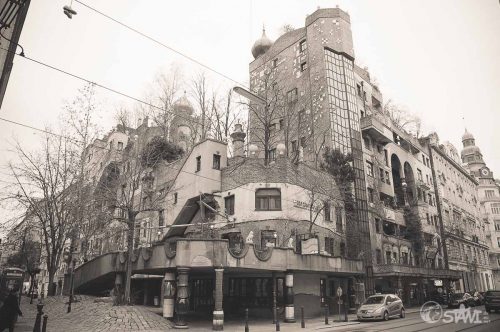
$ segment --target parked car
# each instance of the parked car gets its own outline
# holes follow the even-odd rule
[[[475,292],[473,296],[475,301],[475,305],[478,306],[480,306],[484,304],[484,296],[479,292]]]
[[[390,294],[379,294],[377,295],[373,295],[367,298],[365,302],[361,305],[357,312],[357,316],[358,320],[374,320],[378,319],[387,320],[391,317],[396,317],[405,318],[405,309],[403,305],[402,301],[398,296]]]
[[[458,308],[462,304],[466,307],[472,307],[476,305],[476,300],[473,296],[468,293],[455,293],[450,296],[450,299],[448,303],[448,308]]]
[[[500,311],[500,291],[498,290],[487,290],[489,291],[485,292],[484,298],[485,308],[488,313],[494,310]]]

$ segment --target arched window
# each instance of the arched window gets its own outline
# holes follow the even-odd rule
[[[279,189],[275,188],[267,188],[263,189],[257,189],[255,196],[255,209],[262,211],[277,210],[281,210],[281,193]]]

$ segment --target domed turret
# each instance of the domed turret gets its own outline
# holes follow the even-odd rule
[[[265,29],[263,27],[263,32],[261,38],[256,41],[253,46],[251,51],[255,59],[267,52],[271,47],[273,45],[273,41],[272,41],[267,37],[265,33]]]
[[[469,140],[474,140],[474,136],[465,129],[465,132],[462,137],[462,142]]]
[[[178,99],[174,104],[173,107],[175,111],[187,113],[187,115],[191,115],[195,112],[191,104],[187,98],[187,95],[185,90],[183,96]]]

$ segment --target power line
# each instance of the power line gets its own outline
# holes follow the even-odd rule
[[[132,100],[155,109],[171,114],[188,121],[203,126],[203,124],[193,119],[174,112],[161,107],[155,105],[151,103],[130,95],[110,87],[97,83],[78,75],[38,60],[25,55],[18,54],[14,51],[11,51],[0,46],[0,49],[5,51],[9,53],[12,53],[22,58],[42,66],[77,79],[101,88],[108,91],[121,96]]]
[[[133,32],[159,45],[181,56],[202,67],[226,79],[243,87],[246,87],[246,85],[233,79],[225,74],[205,64],[182,52],[177,50],[150,36],[110,16],[102,12],[79,0],[74,1],[78,3],[100,15]]]

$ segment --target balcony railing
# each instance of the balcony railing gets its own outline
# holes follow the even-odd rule
[[[379,120],[375,114],[373,114],[361,118],[360,123],[360,127],[362,131],[368,134],[375,140],[382,144],[386,144],[391,142],[390,130],[385,127],[382,121]]]
[[[424,267],[415,266],[399,264],[381,264],[379,265],[374,265],[373,270],[375,275],[384,276],[398,275],[403,276],[411,276],[432,277],[441,278],[460,279],[460,272],[447,269],[443,269]]]

